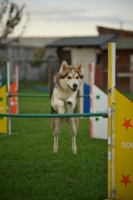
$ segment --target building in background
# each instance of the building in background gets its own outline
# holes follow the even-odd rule
[[[101,89],[105,91],[107,91],[107,75],[108,57],[108,53],[107,48],[108,42],[115,42],[116,44],[116,71],[117,69],[116,76],[116,85],[119,90],[123,92],[133,92],[133,36],[133,31],[129,31],[120,29],[115,29],[103,27],[98,27],[99,36],[89,37],[73,37],[61,38],[47,45],[46,47],[53,48],[57,48],[58,55],[61,63],[63,59],[67,60],[69,64],[70,63],[75,65],[78,60],[82,60],[84,65],[85,71],[85,79],[84,79],[86,83],[89,83],[89,75],[88,66],[91,60],[94,62],[96,67],[95,70],[95,84]]]
[[[94,62],[96,67],[95,74],[95,84],[100,88],[105,91],[107,91],[107,46],[108,42],[116,42],[116,71],[117,69],[116,78],[117,88],[123,92],[133,92],[133,31],[118,29],[109,28],[98,26],[97,29],[99,34],[98,36],[78,37],[69,37],[61,38],[53,37],[31,38],[20,38],[17,44],[8,45],[7,48],[0,49],[0,70],[4,69],[3,70],[3,76],[5,72],[4,68],[5,62],[9,61],[11,66],[11,72],[14,65],[18,65],[19,69],[19,80],[24,81],[29,81],[42,80],[46,81],[51,80],[52,74],[58,70],[61,62],[65,60],[70,64],[75,65],[79,60],[83,61],[85,69],[85,82],[88,83],[89,81],[89,75],[88,66],[90,61]]]
[[[118,91],[127,92],[133,92],[133,38],[129,38],[123,39],[119,38],[119,39],[113,41],[116,43],[116,87],[120,90]],[[107,44],[104,44],[101,48],[102,52],[101,61],[102,64],[103,90],[106,90],[107,80],[107,71],[108,59],[107,61],[108,53]]]
[[[85,74],[84,79],[85,83],[89,84],[89,64],[92,60],[95,64],[95,65],[99,65],[100,63],[99,55],[101,54],[101,46],[112,40],[116,38],[116,36],[114,35],[100,35],[102,36],[75,37],[69,37],[61,38],[47,45],[46,44],[46,48],[56,48],[57,50],[60,61],[60,63],[64,60],[65,60],[69,63],[68,64],[76,65],[79,60],[80,60],[83,62]]]
[[[121,38],[133,38],[133,31],[125,30],[121,29],[117,29],[109,28],[110,27],[106,28],[108,27],[97,26],[97,28],[99,35],[105,35],[106,33],[106,35],[110,34],[114,34],[120,37]]]
[[[116,43],[116,86],[120,91],[125,92],[129,92],[133,93],[133,31],[126,30],[120,29],[116,29],[98,26],[97,29],[99,33],[99,35],[108,34],[113,34],[117,35],[118,39],[114,39],[111,41]],[[101,46],[102,55],[101,53],[101,57],[102,75],[102,80],[103,90],[107,89],[106,88],[107,82],[107,44],[105,44]]]

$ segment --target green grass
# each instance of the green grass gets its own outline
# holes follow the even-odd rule
[[[36,87],[43,86],[41,87],[47,86],[47,85],[46,81],[19,81],[19,89],[28,89],[26,88],[31,89],[35,89]]]
[[[0,138],[0,199],[3,200],[73,200],[102,200],[107,198],[107,140],[89,139],[89,119],[80,119],[80,123],[77,136],[77,144],[78,150],[76,155],[73,154],[71,150],[71,138],[68,127],[64,125],[61,130],[59,137],[59,150],[57,154],[53,154],[53,136],[50,127],[50,119],[30,119],[12,118],[12,135],[1,135]],[[50,106],[49,99],[23,98],[19,98],[19,109],[20,113],[50,113]],[[133,94],[126,94],[125,95],[133,101]],[[31,87],[34,88],[34,83]],[[28,85],[27,88],[31,88]]]
[[[1,135],[0,138],[0,199],[3,200],[73,200],[102,200],[107,198],[107,140],[89,139],[89,119],[80,119],[80,123],[77,136],[77,144],[78,150],[76,155],[73,154],[71,150],[71,138],[68,127],[64,125],[61,130],[59,137],[59,150],[57,154],[53,154],[53,136],[50,127],[50,119],[32,119],[12,118],[12,135]],[[20,113],[50,113],[50,106],[49,99],[23,98],[19,98],[19,109]]]

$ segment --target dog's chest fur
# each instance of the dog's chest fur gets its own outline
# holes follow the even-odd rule
[[[74,92],[70,91],[69,87],[67,90],[63,91],[59,88],[57,87],[55,87],[53,92],[54,98],[57,98],[66,102],[66,100],[70,97],[76,98],[77,94],[77,92]]]
[[[52,98],[57,99],[59,99],[63,101],[65,105],[65,113],[71,113],[75,112],[75,109],[71,109],[70,106],[69,104],[68,106],[67,99],[70,97],[74,97],[72,98],[77,99],[77,91],[75,92],[71,92],[69,88],[68,87],[68,91],[63,91],[56,87],[55,87],[53,91],[53,93]]]

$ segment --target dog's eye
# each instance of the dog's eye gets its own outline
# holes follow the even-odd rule
[[[76,76],[76,79],[79,79],[79,76]]]
[[[71,77],[69,76],[66,78],[71,79]]]

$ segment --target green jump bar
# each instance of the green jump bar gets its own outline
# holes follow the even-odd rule
[[[107,114],[105,113],[82,113],[66,114],[10,114],[4,113],[6,114],[0,113],[0,117],[10,117],[25,118],[61,118],[66,117],[64,118],[69,117],[94,117],[101,116],[103,117]]]
[[[25,94],[9,94],[9,97],[14,97],[15,96],[20,97],[24,97],[37,98],[50,98],[50,96],[48,95],[39,95]]]
[[[50,98],[50,96],[48,95],[39,95],[25,94],[9,94],[9,97],[14,97],[15,96],[20,97],[24,97],[37,98]],[[87,95],[79,95],[79,97],[89,98],[91,96]]]

